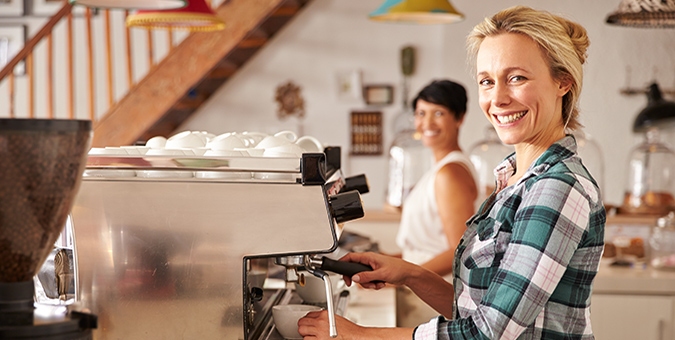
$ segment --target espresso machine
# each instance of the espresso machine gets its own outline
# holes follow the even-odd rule
[[[75,306],[55,306],[36,304],[35,288],[33,279],[51,251],[56,240],[62,231],[80,184],[91,137],[91,122],[73,120],[21,119],[0,119],[0,339],[40,339],[47,340],[70,339],[92,339],[92,329],[96,327],[97,319],[95,315],[78,310]]]
[[[272,322],[272,306],[294,302],[293,282],[303,283],[304,275],[314,275],[324,280],[328,297],[331,287],[325,269],[349,275],[370,268],[358,265],[335,269],[330,255],[336,252],[343,223],[365,216],[359,192],[368,192],[364,176],[345,177],[340,168],[340,147],[326,147],[323,153],[306,153],[297,158],[193,156],[90,155],[80,190],[71,213],[74,244],[75,280],[75,301],[98,316],[98,327],[94,334],[95,339],[224,339],[228,340],[281,339]],[[331,335],[336,333],[332,298],[327,301],[332,324]],[[272,275],[286,283],[280,287],[265,287]]]

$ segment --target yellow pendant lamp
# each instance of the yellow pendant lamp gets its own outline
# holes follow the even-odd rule
[[[93,8],[126,9],[172,9],[185,7],[187,0],[68,0],[73,5],[80,5]]]
[[[148,10],[140,10],[133,14],[128,16],[126,20],[126,25],[139,27],[150,28],[181,29],[196,32],[201,32],[221,30],[225,28],[225,23],[215,13],[204,0],[189,0],[187,6],[179,9],[167,10],[158,10],[154,11]]]
[[[369,18],[373,20],[380,21],[406,22],[420,24],[437,24],[454,23],[464,19],[464,15],[456,10],[448,0],[385,0],[385,2],[377,9],[369,14]]]

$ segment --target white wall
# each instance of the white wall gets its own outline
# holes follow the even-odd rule
[[[470,29],[484,17],[510,5],[523,4],[561,14],[587,27],[591,41],[581,104],[582,120],[588,133],[597,139],[604,153],[605,165],[605,202],[619,205],[623,194],[626,163],[629,150],[641,140],[631,132],[633,119],[646,103],[646,96],[621,96],[618,90],[625,86],[641,87],[656,79],[663,88],[675,88],[675,30],[626,28],[606,25],[604,21],[607,15],[618,7],[620,0],[568,0],[564,1],[538,0],[515,1],[507,0],[451,0],[456,7],[467,16],[463,22],[444,26],[424,26],[371,22],[366,15],[381,4],[383,0],[315,0],[228,82],[188,121],[179,130],[205,130],[217,133],[229,131],[261,130],[271,132],[283,129],[298,129],[295,122],[281,122],[276,118],[275,87],[289,80],[301,86],[306,105],[304,133],[316,136],[327,144],[342,146],[346,175],[365,173],[369,178],[372,192],[364,196],[366,208],[378,208],[382,206],[387,175],[386,156],[348,156],[350,110],[366,108],[362,101],[342,101],[337,96],[335,72],[353,69],[362,69],[364,84],[382,83],[395,85],[395,105],[384,107],[385,127],[389,128],[400,104],[400,83],[399,50],[409,43],[417,48],[417,69],[411,80],[411,95],[434,78],[452,78],[466,85],[470,96],[470,107],[461,139],[464,150],[482,138],[483,130],[487,123],[477,104],[477,89],[465,65],[464,39]],[[386,129],[385,145],[389,144],[392,138],[390,129]],[[632,69],[632,76],[628,85],[626,69],[629,65]]]

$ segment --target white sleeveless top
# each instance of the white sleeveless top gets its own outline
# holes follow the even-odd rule
[[[402,259],[419,265],[427,262],[449,248],[448,242],[438,210],[435,194],[435,179],[438,171],[448,163],[459,163],[468,169],[476,182],[477,174],[469,157],[460,151],[453,151],[448,154],[423,175],[406,198],[403,207],[400,225],[396,241],[398,246],[402,249]]]

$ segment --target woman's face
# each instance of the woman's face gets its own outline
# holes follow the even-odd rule
[[[488,119],[495,128],[504,143],[514,145],[522,143],[546,147],[564,136],[564,130],[562,122],[562,99],[569,86],[553,79],[546,61],[537,43],[524,35],[512,33],[506,33],[485,38],[481,44],[476,59],[477,80],[479,89],[479,104]]]
[[[417,132],[421,134],[423,144],[432,149],[446,149],[455,147],[458,142],[458,131],[462,121],[456,120],[454,115],[449,109],[444,106],[432,103],[419,99],[417,102],[415,112],[415,127]]]

